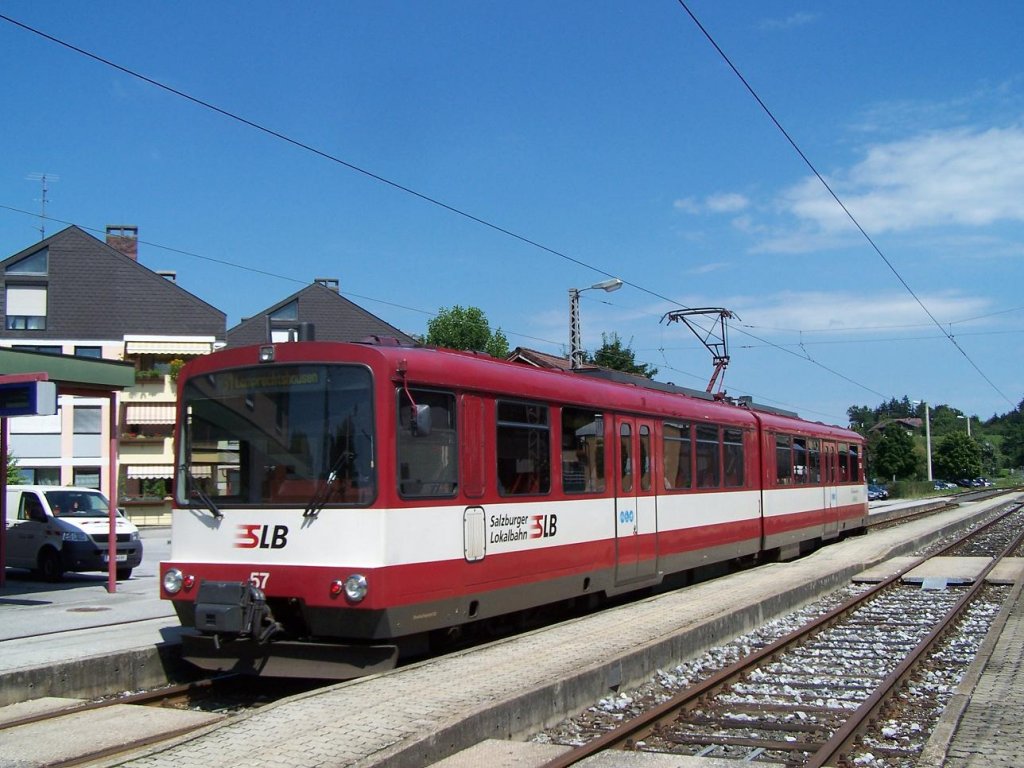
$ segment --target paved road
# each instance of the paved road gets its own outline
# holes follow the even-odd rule
[[[173,610],[168,602],[159,599],[159,561],[168,558],[170,550],[170,528],[149,528],[140,530],[144,545],[143,561],[129,580],[118,582],[116,592],[112,594],[107,591],[107,576],[103,573],[67,573],[61,582],[55,584],[37,580],[29,571],[7,568],[5,587],[0,588],[0,641],[137,620],[173,616]]]

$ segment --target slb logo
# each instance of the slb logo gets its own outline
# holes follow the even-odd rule
[[[234,547],[239,548],[252,549],[256,548],[265,549],[277,549],[284,548],[287,543],[288,527],[283,525],[252,525],[238,525]]]
[[[551,514],[549,515],[533,515],[530,519],[530,527],[529,538],[552,537],[556,535],[557,531],[557,515]]]

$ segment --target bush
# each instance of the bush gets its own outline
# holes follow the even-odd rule
[[[934,486],[933,481],[900,480],[890,483],[887,487],[891,498],[903,498],[903,499],[924,497],[934,493]]]

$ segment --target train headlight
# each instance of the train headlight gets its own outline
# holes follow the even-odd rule
[[[366,578],[360,574],[352,574],[345,579],[343,586],[345,596],[352,602],[357,603],[362,601],[365,597],[368,590],[368,586]]]
[[[169,594],[176,594],[181,590],[183,583],[183,575],[180,570],[172,568],[165,572],[162,579],[162,584],[165,591]]]

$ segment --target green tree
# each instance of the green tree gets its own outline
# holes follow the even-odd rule
[[[911,435],[907,433],[903,427],[894,424],[887,427],[875,445],[872,456],[872,471],[885,478],[905,479],[914,477],[917,471],[918,457],[914,450],[914,444]]]
[[[997,427],[1002,437],[1001,452],[1007,465],[1013,468],[1024,467],[1024,401],[1022,401],[1015,410],[998,420],[994,417],[987,425]]]
[[[600,366],[646,377],[652,379],[659,371],[648,364],[635,362],[635,352],[628,345],[624,345],[617,333],[612,333],[610,337],[602,332],[603,345],[592,356],[588,356],[589,361]]]
[[[954,432],[944,437],[938,444],[933,452],[933,468],[937,477],[953,480],[961,478],[974,478],[982,475],[982,451],[977,442],[971,438],[967,437],[966,433]]]
[[[449,309],[442,307],[434,318],[428,321],[428,329],[425,344],[459,350],[484,352],[494,357],[503,358],[509,354],[508,340],[499,328],[492,332],[484,312],[475,306],[466,308],[456,305]]]
[[[875,410],[867,406],[851,406],[847,411],[848,419],[851,427],[862,434],[867,434],[868,430],[877,422],[877,416]]]
[[[17,460],[13,454],[8,453],[6,470],[7,474],[7,484],[19,484],[21,481],[21,474],[19,469]]]

